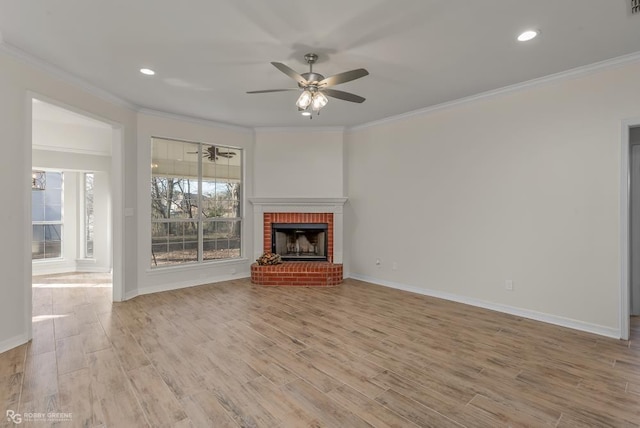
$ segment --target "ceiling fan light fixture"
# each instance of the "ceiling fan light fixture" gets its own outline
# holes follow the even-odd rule
[[[313,98],[311,104],[312,110],[317,112],[318,111],[324,107],[328,102],[328,100],[326,96],[320,92],[316,92],[313,96]]]
[[[370,73],[364,68],[356,69],[340,73],[327,77],[313,71],[313,64],[318,60],[318,55],[311,53],[307,53],[304,58],[309,65],[309,72],[300,74],[283,63],[275,62],[270,63],[280,71],[296,81],[298,88],[303,89],[296,102],[297,109],[305,116],[311,118],[314,113],[319,114],[319,112],[328,102],[328,96],[346,101],[357,103],[361,103],[365,101],[363,97],[347,92],[330,88],[330,87],[352,81],[368,75]],[[291,88],[286,89],[275,89],[252,91],[246,92],[249,94],[254,94],[274,92],[293,91],[297,89]]]
[[[529,30],[522,32],[517,38],[518,41],[523,42],[529,41],[535,38],[539,35],[539,31],[537,30]]]
[[[310,91],[306,90],[304,90],[298,99],[296,103],[296,104],[298,108],[303,110],[307,108],[311,103],[313,97]]]
[[[45,190],[46,188],[46,173],[45,171],[37,170],[33,170],[32,173],[32,190]]]

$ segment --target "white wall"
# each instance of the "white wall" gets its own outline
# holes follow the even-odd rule
[[[62,123],[57,123],[45,120],[33,120],[33,126],[32,143],[34,149],[58,151],[78,153],[110,155],[112,142],[112,132],[111,128],[105,128],[82,126],[78,124]]]
[[[79,252],[76,267],[77,271],[90,272],[109,272],[112,268],[112,223],[111,219],[113,214],[111,200],[111,174],[107,171],[94,171],[94,253],[91,259],[83,259],[82,248]]]
[[[326,130],[286,129],[279,129],[260,128],[255,131],[255,161],[253,165],[255,177],[255,197],[344,197],[344,185],[343,164],[344,160],[343,145],[343,130],[330,129]]]
[[[82,89],[80,85],[68,83],[73,79],[64,79],[31,64],[28,59],[22,59],[7,52],[0,44],[0,115],[1,143],[5,153],[11,153],[11,158],[6,158],[0,171],[0,180],[5,183],[12,182],[23,182],[24,186],[10,186],[5,189],[5,197],[15,203],[20,209],[0,210],[0,220],[2,224],[11,226],[0,229],[0,240],[11,245],[0,246],[0,269],[2,276],[0,287],[2,294],[0,301],[0,352],[24,342],[30,337],[31,279],[31,229],[30,202],[31,150],[31,97],[37,94],[39,98],[54,100],[64,105],[72,106],[97,118],[122,127],[124,140],[124,164],[123,178],[124,182],[135,182],[136,160],[136,113],[120,104],[106,100],[107,96],[94,95],[97,91]],[[133,218],[120,219],[124,223],[122,260],[127,260],[128,264],[124,268],[124,284],[127,289],[135,289],[137,272],[135,224]],[[136,200],[136,186],[124,188],[124,206],[133,207]]]
[[[138,289],[129,293],[127,297],[142,294],[249,276],[253,250],[253,226],[251,221],[253,214],[251,205],[247,203],[243,208],[243,227],[242,232],[243,258],[239,260],[212,262],[196,266],[151,268],[151,230],[149,226],[151,215],[150,187],[151,167],[151,137],[157,137],[227,146],[244,149],[244,191],[247,198],[253,194],[253,180],[252,169],[245,166],[253,164],[253,132],[245,128],[216,124],[212,122],[193,120],[148,112],[138,113],[138,155],[137,184],[138,190],[137,217],[139,226],[137,231],[138,247]]]
[[[640,63],[466,103],[442,110],[355,129],[347,134],[350,244],[350,274],[385,284],[524,314],[554,322],[619,337],[619,265],[619,195],[621,120],[639,116]],[[514,291],[505,291],[505,279],[514,281]],[[380,268],[375,265],[376,257],[384,260]]]

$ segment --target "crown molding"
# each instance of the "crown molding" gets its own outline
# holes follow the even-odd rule
[[[5,53],[47,74],[52,75],[89,93],[103,100],[134,111],[139,110],[138,106],[107,91],[94,85],[79,77],[71,73],[4,42],[0,36],[0,51]]]
[[[346,132],[358,131],[377,126],[396,122],[417,116],[427,115],[456,107],[462,105],[482,100],[486,100],[556,82],[587,76],[595,73],[628,65],[640,62],[640,51],[634,53],[602,61],[560,72],[546,76],[511,85],[451,101],[397,115],[347,128]]]
[[[146,108],[138,108],[138,113],[162,118],[175,120],[197,124],[212,127],[216,127],[244,133],[253,133],[254,129],[250,127],[246,127],[229,123],[219,122],[207,119],[189,116]]]
[[[311,132],[330,132],[341,133],[345,131],[345,127],[339,126],[334,127],[257,127],[253,128],[256,133],[288,133]]]

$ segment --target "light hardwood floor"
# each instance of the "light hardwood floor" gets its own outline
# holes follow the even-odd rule
[[[72,412],[72,420],[55,426],[110,427],[252,427],[355,427],[366,426],[497,427],[502,426],[623,427],[640,425],[640,322],[634,318],[632,341],[618,341],[511,316],[350,280],[335,288],[264,288],[239,280],[138,297],[125,303],[110,304],[111,289],[105,284],[88,284],[89,276],[57,276],[46,281],[34,277],[34,338],[31,343],[0,354],[0,412]],[[49,426],[44,422],[24,423],[19,426]],[[0,426],[15,426],[4,417]]]

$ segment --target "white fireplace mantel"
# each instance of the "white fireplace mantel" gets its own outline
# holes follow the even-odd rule
[[[254,207],[254,259],[262,255],[264,238],[264,213],[332,213],[334,218],[333,223],[334,230],[333,231],[334,251],[333,258],[334,263],[343,263],[343,208],[348,198],[344,197],[338,198],[270,198],[248,198]]]

